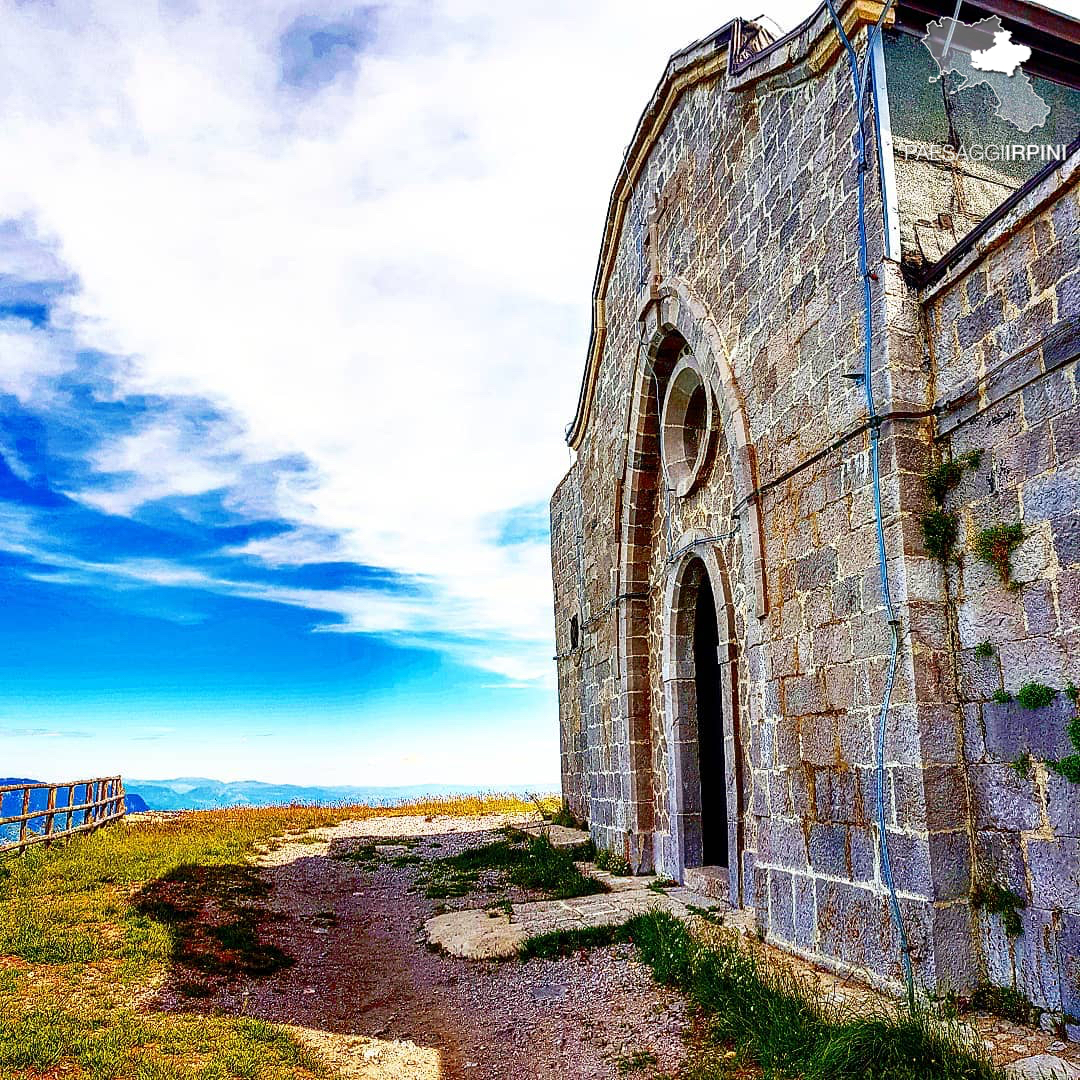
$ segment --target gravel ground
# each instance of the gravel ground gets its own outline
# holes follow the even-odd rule
[[[319,832],[320,842],[292,840],[263,853],[259,861],[273,887],[263,933],[297,962],[271,976],[230,982],[216,980],[208,997],[192,998],[180,990],[190,974],[180,973],[156,994],[155,1007],[187,1012],[195,1010],[249,1015],[285,1024],[349,1080],[455,1080],[461,1078],[580,1080],[675,1077],[686,1060],[692,1022],[682,997],[657,986],[628,946],[601,948],[559,960],[464,961],[428,949],[422,925],[434,914],[462,908],[481,908],[505,898],[517,902],[537,898],[520,889],[479,891],[458,899],[428,900],[419,881],[425,862],[497,839],[501,826],[536,821],[537,814],[481,818],[381,818],[345,823]],[[1050,1053],[1080,1069],[1080,1048],[1044,1032],[986,1016],[968,1017],[999,1065]],[[839,998],[856,1010],[878,997],[873,990],[766,947],[770,957],[817,981],[821,994]],[[372,841],[388,849],[372,864],[331,857]],[[393,865],[401,857],[421,859],[421,864]]]
[[[630,1075],[674,1076],[683,1060],[688,1018],[683,999],[655,985],[647,968],[634,959],[630,947],[616,946],[557,960],[466,961],[431,952],[421,929],[427,917],[452,906],[484,906],[485,894],[447,901],[430,901],[416,885],[420,865],[392,866],[393,853],[384,855],[373,869],[329,855],[364,842],[391,843],[396,836],[420,839],[406,854],[432,859],[492,840],[506,819],[392,818],[346,823],[323,832],[324,844],[289,842],[260,859],[273,885],[267,936],[297,960],[295,964],[271,976],[217,986],[211,997],[192,1000],[170,985],[159,993],[158,1007],[241,1013],[295,1026],[296,1034],[347,1075],[373,1080],[451,1080],[455,1078],[594,1080],[624,1076],[631,1055],[644,1053],[656,1062]]]

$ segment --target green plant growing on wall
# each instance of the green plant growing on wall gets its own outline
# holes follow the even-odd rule
[[[1026,905],[1026,901],[1016,893],[992,881],[977,881],[972,891],[971,900],[973,907],[983,909],[990,913],[1000,915],[1005,934],[1012,938],[1018,936],[1024,931],[1019,913]]]
[[[1017,693],[1016,700],[1025,709],[1033,710],[1050,706],[1057,694],[1056,690],[1046,685],[1034,682],[1028,682],[1022,686]]]
[[[1047,766],[1059,775],[1073,783],[1080,783],[1080,713],[1070,721],[1067,730],[1075,752],[1060,759],[1047,761]],[[1077,688],[1070,683],[1066,691],[1075,704],[1077,697],[1073,695]]]
[[[981,451],[975,450],[942,463],[924,477],[925,490],[936,505],[921,517],[921,526],[925,545],[928,552],[932,557],[944,563],[949,559],[959,533],[959,516],[943,509],[943,504],[948,493],[960,480],[965,470],[977,468],[981,460]]]
[[[1010,767],[1023,779],[1031,779],[1032,759],[1030,752],[1025,750],[1014,761],[1010,763]]]
[[[949,560],[959,532],[959,520],[957,515],[950,513],[938,507],[923,515],[921,522],[924,542],[929,555],[943,563]]]
[[[975,654],[978,659],[989,659],[993,657],[996,651],[992,643],[988,640],[984,640],[977,645],[975,649]]]
[[[1013,580],[1010,559],[1012,551],[1025,539],[1022,526],[1018,521],[1005,525],[997,525],[980,531],[976,537],[975,550],[978,557],[996,570],[1005,588],[1014,592],[1020,585]]]
[[[966,469],[976,469],[981,461],[981,450],[974,450],[955,458],[943,462],[925,476],[925,487],[928,494],[939,507],[943,504],[949,490],[957,485]]]
[[[1006,704],[1012,701],[1012,697],[1008,692],[1003,689],[997,689],[992,696],[993,701],[998,704]]]

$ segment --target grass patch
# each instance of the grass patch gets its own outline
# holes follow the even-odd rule
[[[5,1070],[31,1071],[36,1075],[71,1076],[84,1080],[225,1080],[327,1080],[339,1076],[277,1026],[254,1019],[139,1014],[127,1008],[106,1015],[77,1015],[60,1008],[25,1011],[16,1020],[0,1013],[0,1060]]]
[[[921,526],[925,546],[930,556],[944,563],[950,559],[959,533],[959,517],[940,508],[935,508],[922,515]]]
[[[503,838],[452,856],[432,860],[426,873],[425,892],[428,897],[438,899],[464,896],[480,888],[482,877],[493,878],[496,886],[511,884],[558,899],[607,892],[607,886],[578,870],[571,853],[554,847],[547,837],[530,835],[517,830],[506,830]]]
[[[1073,753],[1057,760],[1051,760],[1047,762],[1049,768],[1067,780],[1073,783],[1080,783],[1080,712],[1071,719],[1067,728],[1067,732],[1074,749]],[[1077,688],[1070,682],[1065,693],[1075,705],[1077,701]]]
[[[0,1076],[71,1076],[73,1080],[328,1080],[340,1076],[279,1027],[247,1018],[149,1011],[132,1005],[139,996],[172,978],[176,991],[202,1009],[223,978],[263,976],[289,960],[260,933],[267,883],[245,860],[284,837],[307,842],[314,830],[342,820],[405,816],[472,816],[535,811],[535,804],[516,796],[475,795],[400,802],[391,806],[237,808],[134,820],[0,860],[0,955],[16,966],[0,974]],[[331,913],[318,913],[316,923],[329,926]]]
[[[1033,710],[1050,706],[1057,694],[1056,690],[1046,685],[1034,682],[1027,682],[1017,692],[1016,701],[1025,709]]]
[[[518,955],[523,961],[533,958],[554,958],[567,956],[579,951],[633,941],[628,922],[567,930],[555,931],[530,937],[520,944]]]
[[[268,884],[244,859],[279,836],[305,834],[345,815],[317,807],[201,812],[114,826],[49,848],[37,847],[0,863],[0,955],[26,963],[34,976],[17,986],[0,985],[0,1076],[20,1072],[61,1074],[92,1080],[228,1080],[255,1077],[270,1079],[336,1077],[282,1029],[252,1020],[139,1011],[130,1004],[140,991],[174,978],[181,995],[194,999],[209,997],[214,978],[263,975],[289,961],[283,953],[260,939],[259,927]]]
[[[584,821],[573,814],[564,799],[558,805],[556,810],[544,812],[545,819],[549,824],[582,830],[586,827]]]
[[[706,944],[692,937],[684,923],[667,913],[655,912],[631,918],[625,928],[658,982],[682,990],[700,1010],[708,1026],[708,1044],[717,1054],[715,1074],[724,1075],[723,1054],[735,1053],[737,1060],[753,1062],[767,1077],[807,1080],[1006,1080],[1006,1074],[990,1062],[978,1041],[957,1023],[922,1011],[913,1016],[897,1011],[882,1011],[873,1015],[849,1016],[823,1003],[797,976],[785,968],[766,966],[755,953],[730,943]]]
[[[175,963],[203,974],[229,977],[267,975],[291,964],[294,960],[278,948],[262,940],[259,929],[265,920],[262,904],[269,892],[269,886],[255,868],[240,863],[222,866],[183,865],[143,887],[133,897],[133,909],[167,927],[172,939],[171,959]]]
[[[925,486],[927,493],[938,506],[943,505],[948,492],[959,483],[966,469],[977,469],[981,461],[981,451],[973,450],[957,458],[944,461],[925,476]]]
[[[616,1059],[616,1066],[618,1073],[622,1076],[628,1076],[634,1073],[650,1070],[659,1064],[658,1058],[652,1051],[637,1051]]]
[[[1017,1023],[1037,1025],[1042,1011],[1014,987],[1001,987],[985,984],[978,987],[973,994],[970,1003],[971,1008],[989,1013]]]
[[[1027,780],[1031,778],[1033,762],[1030,752],[1025,750],[1014,760],[1009,765],[1017,775],[1023,779]]]

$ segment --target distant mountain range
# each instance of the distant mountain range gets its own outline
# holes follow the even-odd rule
[[[126,811],[212,809],[233,806],[269,806],[293,803],[348,804],[363,803],[378,804],[428,796],[443,796],[484,793],[493,789],[489,787],[435,784],[388,787],[334,786],[300,786],[247,781],[224,782],[200,777],[158,780],[124,779]],[[558,784],[549,784],[500,786],[500,791],[521,795],[549,793],[558,789]],[[21,814],[21,794],[15,792],[0,796],[0,817]],[[47,789],[32,789],[31,794],[31,810],[45,809],[47,800]],[[0,778],[0,785],[36,783],[40,781],[17,778]],[[67,788],[58,790],[58,806],[66,805]],[[76,792],[76,802],[84,801],[82,790]],[[36,821],[31,824],[37,827],[44,823]]]
[[[237,805],[264,806],[288,804],[293,802],[330,804],[351,803],[385,803],[426,796],[445,796],[461,794],[477,794],[492,790],[490,786],[478,786],[435,784],[387,787],[335,786],[304,786],[246,781],[225,782],[198,777],[161,780],[125,779],[125,789],[131,794],[137,793],[151,810],[211,809]],[[547,793],[558,789],[558,784],[548,783],[536,785],[501,785],[499,790],[515,794]]]

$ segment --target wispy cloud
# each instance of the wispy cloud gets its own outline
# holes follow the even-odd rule
[[[0,265],[26,277],[64,283],[43,326],[19,318],[0,323],[0,387],[30,411],[45,392],[62,395],[50,422],[67,422],[49,489],[91,511],[152,525],[165,515],[214,528],[273,522],[275,526],[202,552],[89,553],[41,528],[27,572],[74,588],[195,590],[312,611],[317,630],[376,635],[433,648],[514,684],[551,679],[551,608],[546,502],[568,459],[559,435],[573,408],[588,327],[589,291],[606,201],[627,138],[668,54],[735,13],[733,4],[688,0],[657,19],[646,4],[405,2],[363,7],[336,3],[93,5],[60,2],[44,6],[5,2],[0,58],[0,156],[20,166],[0,172],[0,204],[14,223],[0,234]],[[299,584],[288,575],[331,562],[381,570],[384,580],[323,587]],[[777,16],[801,16],[804,4],[782,0]]]

